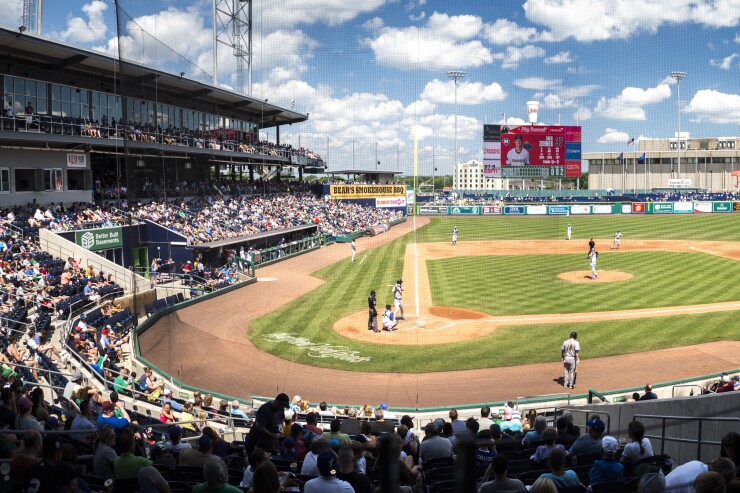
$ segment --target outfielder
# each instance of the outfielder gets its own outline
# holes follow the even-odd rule
[[[452,244],[453,246],[456,245],[457,240],[458,236],[458,229],[455,225],[452,232]]]
[[[392,289],[394,300],[394,304],[395,308],[393,313],[397,320],[405,320],[404,313],[402,298],[403,289],[402,286],[402,280],[398,279],[396,284]],[[400,317],[396,316],[400,309]]]
[[[571,240],[572,234],[572,227],[570,223],[569,223],[567,227],[567,240]]]
[[[621,231],[617,230],[614,236],[613,242],[610,248],[611,249],[613,249],[616,245],[616,249],[619,249],[620,245],[620,239],[622,235]]]
[[[577,332],[573,331],[570,335],[570,338],[563,343],[561,347],[561,354],[564,367],[564,387],[573,389],[575,388],[576,374],[577,367],[580,361],[579,354],[580,348],[579,343],[577,340]]]
[[[591,272],[592,274],[591,279],[594,280],[597,278],[596,265],[598,254],[598,253],[595,249],[591,249],[591,250],[588,255],[589,260],[590,262]]]
[[[354,237],[351,241],[351,254],[352,262],[355,262],[356,252],[356,246]]]
[[[385,310],[382,315],[382,325],[383,329],[390,331],[394,330],[398,323],[393,312],[391,310],[391,304],[386,304]]]

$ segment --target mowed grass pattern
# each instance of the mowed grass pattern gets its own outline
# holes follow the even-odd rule
[[[477,340],[443,345],[425,345],[424,333],[419,330],[418,347],[364,344],[341,336],[331,329],[337,319],[366,308],[366,299],[371,289],[377,289],[379,304],[391,301],[390,286],[401,273],[406,246],[415,236],[411,233],[380,248],[362,253],[368,257],[361,265],[344,260],[313,274],[327,281],[325,285],[253,323],[246,335],[257,347],[288,360],[309,365],[366,372],[430,372],[495,367],[558,361],[560,345],[571,329],[577,329],[584,348],[588,347],[588,358],[632,353],[715,341],[740,339],[736,324],[740,311],[573,324],[544,324],[498,328],[494,332]],[[683,283],[679,304],[687,304],[689,299],[699,300],[709,290],[726,299],[740,299],[736,291],[737,267],[734,261],[703,255],[650,252],[622,252],[611,256],[602,244],[598,268],[631,271],[634,280],[613,284],[571,286],[584,291],[558,302],[560,289],[544,289],[517,257],[498,257],[495,261],[520,283],[505,304],[495,300],[508,284],[478,274],[482,257],[431,261],[429,269],[437,271],[436,263],[455,262],[439,270],[447,280],[440,279],[440,272],[430,273],[433,281],[451,285],[447,297],[458,296],[454,290],[469,290],[468,295],[490,288],[489,298],[478,302],[478,310],[491,313],[542,313],[543,302],[552,307],[573,304],[571,311],[594,311],[597,304],[623,310],[624,306],[613,301],[615,290],[623,293],[623,301],[658,307],[656,293],[672,292],[677,281]],[[630,238],[653,239],[740,241],[740,215],[664,216],[570,217],[575,239],[583,240],[584,248],[589,237],[609,238],[618,227],[625,233],[624,241],[627,249]],[[433,218],[429,225],[416,231],[417,241],[449,241],[454,224],[461,230],[460,241],[503,239],[564,239],[567,221],[564,217],[498,218]],[[311,357],[308,350],[284,343],[269,343],[263,336],[278,332],[286,332],[308,339],[311,343],[345,347],[370,361],[351,363],[336,359]],[[553,262],[562,262],[563,270],[589,270],[584,255],[544,255],[532,260],[532,268],[553,270]],[[691,265],[680,259],[671,255],[691,256]],[[452,305],[451,301],[435,299],[435,303]],[[507,312],[502,312],[493,304],[506,305]]]
[[[597,270],[616,270],[634,274],[634,279],[613,283],[573,283],[556,277],[563,272],[579,270],[588,271],[590,267],[585,255],[555,255],[477,256],[442,259],[427,262],[434,304],[466,308],[498,315],[593,312],[707,303],[740,300],[740,284],[731,280],[740,278],[740,262],[729,259],[697,253],[659,252],[612,252],[607,248],[598,256]],[[698,282],[696,273],[713,282]]]

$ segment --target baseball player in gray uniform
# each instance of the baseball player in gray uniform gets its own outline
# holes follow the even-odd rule
[[[598,253],[595,249],[591,249],[588,255],[589,260],[590,262],[591,272],[592,274],[591,279],[594,280],[597,278],[596,265],[598,254]]]
[[[395,305],[394,313],[394,317],[396,317],[396,320],[405,320],[404,313],[402,298],[403,289],[402,286],[402,280],[398,278],[396,285],[392,288],[392,292],[394,297],[394,307]],[[400,309],[400,317],[396,315]]]
[[[563,343],[561,349],[561,354],[564,367],[564,387],[573,389],[575,388],[576,374],[577,367],[580,361],[579,354],[580,348],[579,343],[577,340],[577,332],[573,331],[570,335],[570,338]]]

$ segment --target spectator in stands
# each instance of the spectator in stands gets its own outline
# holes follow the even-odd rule
[[[481,413],[481,418],[477,419],[481,429],[490,429],[490,426],[495,423],[490,419],[491,410],[489,406],[483,406],[480,411]]]
[[[522,443],[525,448],[529,447],[530,444],[543,441],[544,438],[543,433],[547,427],[547,423],[546,419],[544,415],[537,415],[534,420],[533,430],[528,431],[522,439]]]
[[[168,424],[175,422],[176,418],[173,411],[170,403],[166,402],[162,408],[160,412],[159,419],[161,423]]]
[[[374,411],[375,421],[371,423],[372,433],[374,435],[380,435],[384,433],[393,433],[395,428],[393,423],[385,419],[385,411],[379,408]]]
[[[359,473],[355,469],[355,457],[352,448],[347,446],[340,448],[338,456],[339,471],[337,473],[337,478],[347,482],[351,485],[355,493],[372,493],[372,486],[370,481],[366,474]]]
[[[244,493],[240,489],[227,483],[228,473],[225,467],[221,467],[218,463],[210,462],[203,463],[203,475],[205,483],[195,485],[192,489],[192,493],[206,493],[210,492],[229,493]]]
[[[342,421],[338,419],[333,419],[330,424],[330,432],[328,435],[329,440],[336,439],[338,442],[340,447],[349,446],[351,440],[349,435],[340,432]]]
[[[186,442],[181,442],[183,430],[180,426],[174,425],[168,428],[168,432],[170,440],[166,445],[165,448],[166,451],[171,451],[176,458],[179,457],[179,453],[183,450],[192,448],[190,444]]]
[[[43,432],[43,427],[35,417],[31,414],[33,405],[31,400],[27,397],[23,397],[18,400],[17,410],[18,408],[18,414],[16,418],[15,427],[16,430],[34,430],[39,432]]]
[[[123,478],[134,478],[138,477],[138,470],[142,467],[151,466],[152,462],[144,457],[134,455],[135,447],[135,439],[134,432],[128,428],[120,432],[117,436],[118,447],[122,454],[114,459],[113,466],[116,479]]]
[[[602,448],[601,459],[595,461],[589,472],[589,479],[591,485],[603,482],[616,481],[621,481],[624,477],[624,466],[614,458],[619,449],[619,444],[615,438],[607,435],[602,438]]]
[[[28,467],[24,475],[23,483],[27,492],[41,492],[57,491],[55,481],[54,472],[57,465],[61,462],[62,454],[62,444],[58,435],[54,434],[48,434],[43,437],[43,451],[41,461]]]
[[[567,448],[573,443],[576,437],[567,433],[568,428],[568,424],[565,418],[561,416],[556,422],[556,427],[557,437],[556,442],[563,445]]]
[[[247,420],[249,419],[249,415],[251,412],[251,408],[248,408],[248,413],[240,409],[240,402],[237,400],[233,400],[229,411],[231,415]]]
[[[524,484],[518,479],[511,479],[507,477],[508,465],[508,458],[503,454],[498,454],[492,460],[483,477],[479,493],[526,493],[527,490]],[[494,475],[494,479],[489,481],[492,472]]]
[[[549,455],[548,462],[551,472],[542,474],[539,478],[546,478],[552,480],[555,484],[557,488],[562,488],[579,485],[580,481],[577,474],[571,470],[565,470],[565,461],[566,457],[564,451],[557,449],[553,449]]]
[[[650,440],[644,437],[645,431],[644,425],[639,421],[630,421],[628,428],[628,436],[631,442],[625,445],[620,462],[633,465],[643,459],[654,455]]]
[[[114,389],[119,395],[123,395],[130,396],[132,395],[133,383],[134,382],[129,379],[130,371],[128,368],[122,368],[120,373],[115,377],[113,385]]]
[[[708,471],[698,475],[694,481],[693,485],[696,493],[725,493],[726,489],[726,483],[723,477],[718,472]]]
[[[199,438],[198,445],[198,449],[184,449],[180,452],[179,461],[179,465],[194,466],[202,466],[207,463],[211,463],[218,464],[224,471],[226,474],[226,465],[221,458],[213,454],[213,441],[209,435],[205,434]]]
[[[665,490],[674,493],[694,493],[693,483],[699,475],[708,471],[720,472],[720,475],[730,474],[734,475],[734,469],[731,463],[725,462],[727,458],[721,458],[706,464],[697,460],[693,460],[674,468],[665,478]]]
[[[305,438],[306,444],[309,445],[311,440],[315,435],[319,435],[323,434],[323,429],[317,425],[318,421],[318,414],[313,412],[309,412],[306,416],[306,428],[307,432],[304,438]]]
[[[566,419],[567,425],[567,434],[571,435],[576,439],[580,434],[580,430],[578,426],[574,425],[574,421],[572,413],[569,411],[564,411],[562,417]]]
[[[94,447],[93,466],[93,471],[96,476],[105,479],[111,479],[115,478],[114,461],[117,455],[113,447],[115,445],[116,437],[115,430],[109,425],[103,425],[98,431],[97,440]]]
[[[274,400],[267,402],[260,407],[256,415],[254,423],[247,437],[245,445],[247,452],[251,452],[256,446],[272,452],[279,452],[280,425],[281,427],[284,415],[284,410],[290,406],[290,398],[284,393],[280,393]]]
[[[734,463],[736,467],[740,468],[740,435],[736,432],[729,432],[721,439],[721,457],[727,457]]]
[[[326,402],[322,402],[319,404],[318,415],[321,416],[334,418],[335,414],[329,409],[328,410],[328,405]]]
[[[91,444],[93,439],[93,432],[96,428],[92,415],[90,400],[82,400],[79,407],[81,413],[77,415],[73,419],[70,430],[74,431],[78,431],[81,433],[72,433],[72,438],[80,442]]]
[[[456,409],[451,409],[448,414],[452,426],[453,434],[454,435],[461,431],[465,430],[466,426],[465,422],[458,419],[458,413]]]
[[[37,363],[34,356],[31,351],[27,351],[20,349],[20,345],[18,342],[17,336],[9,336],[9,344],[7,350],[12,364],[26,366],[31,368],[34,378],[38,381],[39,378],[37,370]]]
[[[425,437],[420,444],[419,453],[419,463],[423,466],[424,462],[432,459],[443,458],[452,458],[452,445],[449,440],[439,435],[440,431],[438,425],[432,422],[424,426]]]
[[[40,433],[35,430],[29,430],[24,433],[21,447],[14,451],[10,465],[11,479],[18,482],[22,481],[25,474],[29,467],[39,462],[39,458],[42,452],[42,438]]]
[[[537,446],[534,454],[530,458],[531,461],[536,464],[546,461],[551,451],[557,448],[564,452],[565,452],[565,447],[560,444],[556,445],[557,433],[555,428],[547,427],[542,434],[544,444]]]
[[[651,384],[647,384],[644,388],[645,393],[640,399],[640,401],[651,400],[658,399],[658,395],[653,392],[653,388]]]
[[[130,418],[122,402],[120,402],[116,405],[111,401],[105,401],[102,405],[102,414],[98,416],[97,422],[98,428],[102,427],[104,424],[108,424],[118,431],[128,428],[130,424]],[[116,410],[120,411],[121,417],[115,417]]]
[[[367,421],[361,421],[360,426],[360,434],[354,438],[362,445],[364,450],[372,451],[376,450],[377,446],[377,437],[372,434],[372,424]]]
[[[328,439],[323,436],[317,436],[310,442],[310,452],[305,457],[301,471],[301,475],[308,476],[319,476],[319,471],[317,465],[317,460],[320,454],[330,450],[330,444]]]
[[[138,488],[139,493],[171,493],[171,487],[156,467],[152,466],[146,466],[139,469],[138,478],[139,490]]]
[[[657,472],[648,472],[641,477],[638,484],[638,493],[665,493],[666,479],[661,470]]]
[[[722,373],[721,378],[716,391],[717,393],[721,393],[734,391],[734,386],[733,382],[727,373]]]
[[[602,449],[601,439],[606,427],[603,421],[597,418],[595,418],[587,421],[587,433],[578,437],[569,449],[570,454],[574,456],[581,455],[599,455]]]
[[[243,488],[249,488],[252,486],[254,473],[261,463],[266,461],[270,462],[270,454],[257,446],[248,457],[248,467],[244,470],[242,482],[238,485]]]
[[[530,493],[558,493],[558,488],[555,483],[555,482],[548,478],[540,477],[535,481],[530,490]]]
[[[228,456],[229,451],[230,447],[228,443],[223,439],[220,436],[212,427],[205,427],[203,430],[203,435],[210,437],[212,441],[212,452],[215,456],[223,458]]]
[[[515,441],[513,437],[507,433],[503,433],[500,424],[494,423],[490,428],[492,435],[492,439],[495,445],[499,446],[504,445],[513,444]]]
[[[83,374],[79,371],[72,375],[72,376],[68,382],[65,386],[63,393],[63,397],[68,400],[72,399],[72,394],[76,385],[81,385],[83,378]]]

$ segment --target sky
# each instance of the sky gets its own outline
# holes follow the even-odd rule
[[[740,136],[740,0],[366,0],[359,2],[340,0],[253,0],[253,96],[310,115],[307,122],[280,129],[281,141],[310,148],[325,157],[330,169],[378,169],[413,173],[414,134],[418,143],[418,172],[422,175],[451,173],[456,153],[459,161],[482,160],[482,130],[484,123],[522,124],[526,119],[526,101],[540,101],[539,122],[583,126],[583,152],[624,151],[629,138],[668,138],[677,132],[679,108],[677,86],[670,72],[683,71],[689,75],[680,83],[681,130],[695,137]],[[122,24],[145,30],[173,50],[167,55],[138,52],[142,61],[178,73],[183,59],[191,61],[183,71],[194,78],[212,75],[212,2],[208,0],[119,0],[119,4],[135,23]],[[46,0],[43,11],[42,36],[112,54],[117,52],[115,4],[110,0]],[[23,0],[0,0],[0,26],[16,29],[19,25]],[[228,50],[219,51],[218,82],[226,88],[236,88],[235,63]],[[466,71],[456,87],[446,74],[449,70]],[[454,138],[457,118],[457,146]]]

